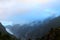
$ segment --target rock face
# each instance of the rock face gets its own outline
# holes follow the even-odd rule
[[[17,40],[16,37],[10,34],[5,30],[4,26],[0,23],[0,40]]]

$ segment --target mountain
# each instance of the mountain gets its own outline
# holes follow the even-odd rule
[[[10,28],[11,32],[13,32],[15,36],[24,40],[26,40],[30,39],[30,38],[34,40],[38,38],[40,38],[47,34],[50,30],[52,28],[56,28],[60,26],[60,16],[54,18],[53,19],[49,18],[43,21],[44,22],[38,21],[35,22],[35,21],[30,24],[25,24],[21,26],[22,25],[18,26],[18,25],[11,27],[11,30]]]
[[[18,40],[16,37],[8,33],[3,25],[0,23],[0,40]]]

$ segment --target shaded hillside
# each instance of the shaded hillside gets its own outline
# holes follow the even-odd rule
[[[50,33],[48,33],[39,40],[60,40],[60,27],[58,27],[54,29],[53,27],[49,32]]]
[[[16,40],[18,39],[14,36],[10,34],[5,30],[4,26],[0,23],[0,40]]]

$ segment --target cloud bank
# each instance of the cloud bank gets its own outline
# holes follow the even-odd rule
[[[0,0],[0,20],[4,21],[8,21],[8,19],[16,15],[20,15],[18,16],[25,15],[29,15],[29,14],[33,16],[39,12],[39,15],[43,14],[42,15],[45,13],[41,13],[41,11],[46,13],[50,15],[55,15],[53,14],[59,15],[60,11],[59,13],[60,9],[59,11],[60,7],[60,0]],[[36,11],[36,13],[33,12]],[[32,13],[27,13],[30,12]],[[38,11],[37,12],[37,10],[38,10]],[[47,16],[48,16],[48,15],[47,14]],[[14,20],[15,20],[15,19],[14,18]]]

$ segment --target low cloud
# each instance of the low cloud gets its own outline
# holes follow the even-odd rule
[[[22,13],[25,14],[25,13],[30,11],[34,9],[38,9],[43,11],[47,9],[47,8],[50,9],[48,8],[52,9],[54,6],[59,5],[59,0],[5,0],[7,1],[3,0],[0,0],[0,19],[2,20],[6,20],[7,18],[17,14],[21,15]],[[52,12],[56,12],[53,10],[51,11],[50,12],[54,13]]]

